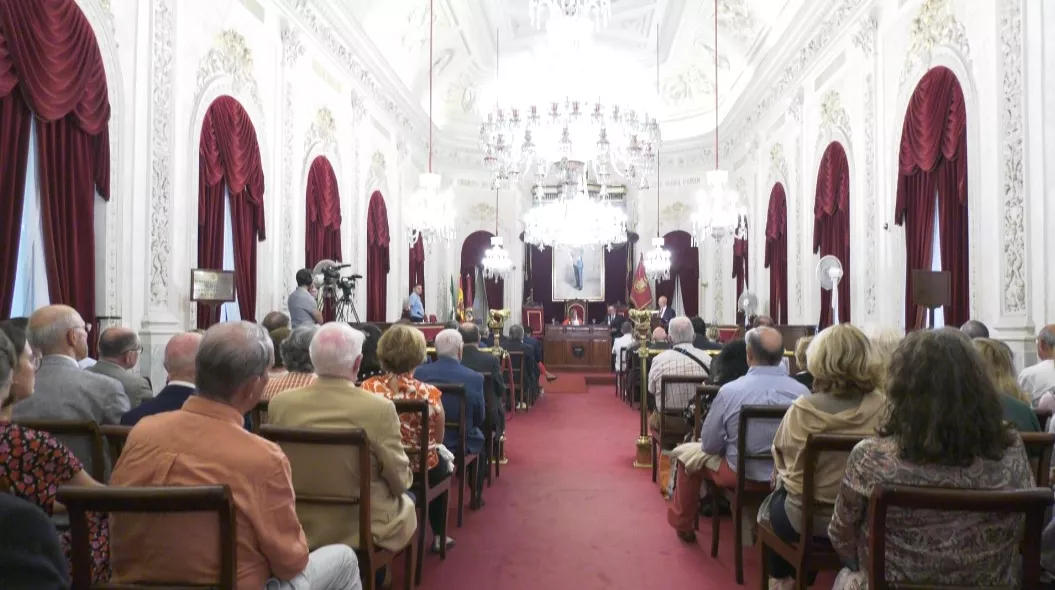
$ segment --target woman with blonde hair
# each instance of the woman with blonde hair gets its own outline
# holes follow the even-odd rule
[[[1021,432],[1041,432],[1041,426],[1037,417],[1031,406],[1031,398],[1019,385],[1015,376],[1012,353],[1009,347],[1003,342],[986,338],[976,338],[971,341],[980,355],[984,371],[992,382],[999,396],[1004,420],[1013,424]]]
[[[867,325],[862,328],[862,332],[867,336],[873,347],[876,370],[880,379],[879,388],[883,388],[889,366],[894,352],[904,338],[904,331],[890,326]]]
[[[778,427],[773,443],[774,472],[777,485],[768,502],[769,514],[763,509],[760,519],[768,520],[777,535],[789,542],[797,542],[802,532],[802,498],[806,457],[806,442],[811,434],[845,434],[865,437],[873,436],[885,413],[886,399],[879,389],[879,377],[876,371],[875,347],[862,331],[850,324],[837,324],[824,330],[812,340],[806,352],[807,371],[813,376],[813,393],[795,399]],[[814,482],[813,536],[824,536],[834,508],[844,470],[845,456],[829,453],[817,458]],[[772,551],[767,550],[764,557],[777,587],[791,587],[796,573],[793,567]]]

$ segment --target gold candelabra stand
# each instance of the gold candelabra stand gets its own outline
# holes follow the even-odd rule
[[[651,449],[648,431],[647,400],[648,376],[647,365],[649,356],[648,339],[651,325],[652,311],[640,309],[631,309],[628,314],[635,328],[635,335],[639,344],[637,352],[639,359],[639,372],[641,377],[640,390],[640,428],[639,435],[636,441],[636,456],[633,467],[642,468],[652,468]]]
[[[493,340],[492,352],[498,359],[501,367],[506,354],[500,343],[500,339],[504,329],[504,325],[511,315],[510,309],[491,309],[488,314],[488,327],[491,331]],[[495,462],[504,465],[508,463],[508,459],[505,454],[506,444],[506,438],[503,432],[499,446],[501,450],[501,456],[492,458],[492,462]],[[504,403],[500,399],[499,403]],[[501,411],[505,411],[503,406]]]

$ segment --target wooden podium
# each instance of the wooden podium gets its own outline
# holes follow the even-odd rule
[[[544,343],[544,355],[547,368],[551,371],[594,371],[608,373],[611,369],[611,339],[608,325],[602,324],[571,326],[546,324]]]

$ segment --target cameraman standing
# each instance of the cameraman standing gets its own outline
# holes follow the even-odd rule
[[[296,274],[297,288],[288,298],[287,304],[293,329],[303,325],[323,324],[323,317],[317,306],[316,300],[309,291],[313,282],[311,269],[300,269]]]

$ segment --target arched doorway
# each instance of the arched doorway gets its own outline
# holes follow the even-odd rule
[[[487,304],[487,309],[500,309],[504,307],[504,279],[500,278],[485,280],[482,276],[482,261],[487,250],[490,246],[490,241],[494,234],[488,231],[480,230],[469,234],[463,242],[461,249],[460,268],[459,275],[466,298],[465,307],[469,308],[474,307],[475,300],[479,285],[484,285],[484,299]]]
[[[667,297],[670,306],[677,310],[677,295],[681,295],[682,311],[689,318],[699,314],[699,256],[698,247],[693,245],[692,236],[687,232],[680,230],[674,230],[664,235],[665,248],[670,252],[671,260],[670,279],[656,282],[656,301],[661,296]]]
[[[328,159],[320,155],[314,159],[309,169],[306,188],[305,259],[305,267],[311,269],[322,260],[342,261],[341,240],[341,229],[342,219],[339,188],[335,173]],[[326,298],[323,315],[325,321],[333,321],[336,317],[334,299]]]
[[[842,263],[844,273],[838,287],[839,323],[849,322],[851,317],[850,285],[851,281],[850,262],[850,180],[849,163],[843,146],[836,140],[827,145],[819,166],[815,199],[814,224],[814,252],[821,257],[833,255]],[[821,306],[818,326],[822,329],[832,324],[831,291],[820,289]]]
[[[917,85],[906,109],[900,146],[895,223],[906,228],[906,287],[905,328],[910,331],[925,325],[925,310],[915,304],[913,297],[912,271],[916,269],[950,272],[950,305],[942,310],[941,323],[959,327],[969,319],[969,245],[966,105],[961,85],[953,72],[945,67],[936,67],[928,72]]]
[[[765,257],[764,266],[770,269],[769,296],[769,314],[778,325],[786,325],[788,321],[788,285],[787,262],[788,257],[787,234],[787,214],[786,193],[783,184],[779,182],[774,184],[769,198],[765,234]]]
[[[390,233],[386,202],[380,191],[374,191],[369,202],[367,214],[367,317],[366,322],[386,322],[387,282],[390,267],[390,257],[389,253]]]

